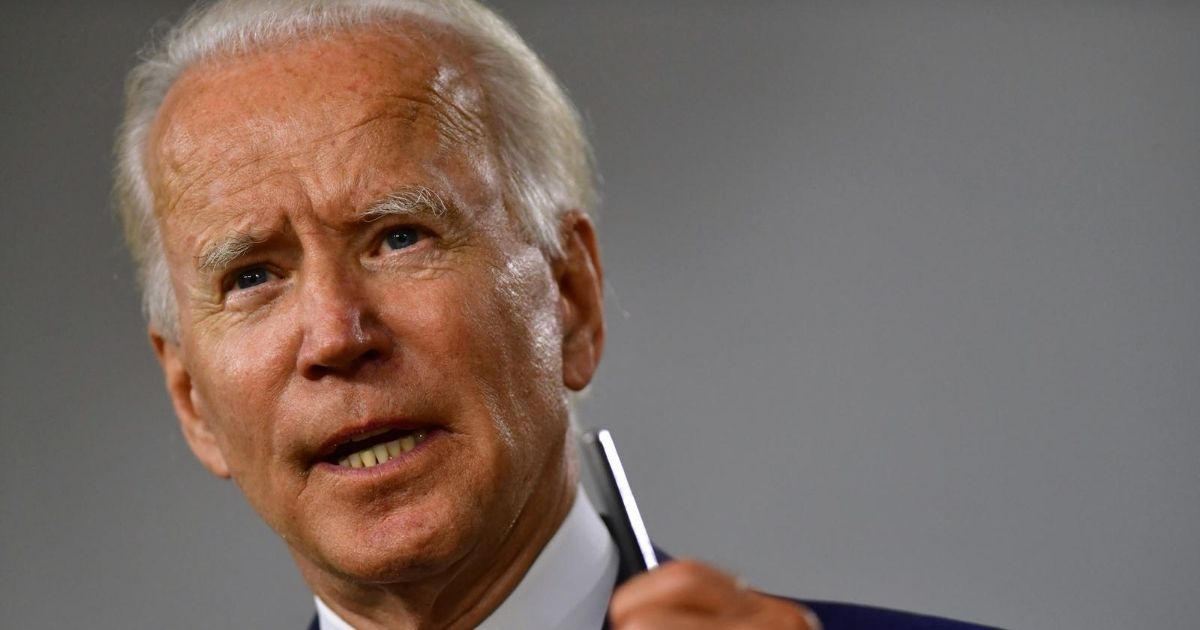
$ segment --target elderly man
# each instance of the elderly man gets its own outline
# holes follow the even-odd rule
[[[805,605],[752,592],[734,578],[695,562],[677,562],[617,585],[618,561],[604,524],[580,491],[568,420],[568,395],[589,385],[603,348],[602,270],[590,213],[595,199],[590,154],[575,111],[545,68],[503,21],[472,1],[363,0],[304,3],[222,2],[190,15],[130,76],[117,186],[120,210],[141,276],[151,339],[187,442],[207,470],[236,482],[254,508],[286,543],[316,600],[320,628],[666,628],[670,627],[815,628],[821,623]],[[850,607],[813,604],[825,623],[935,623],[927,619]]]

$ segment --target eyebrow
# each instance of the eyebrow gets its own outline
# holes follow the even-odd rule
[[[442,197],[432,190],[423,186],[409,186],[392,193],[362,212],[360,216],[363,221],[370,222],[387,216],[428,214],[440,218],[449,214],[449,209]]]
[[[239,232],[225,238],[204,250],[201,255],[197,257],[199,262],[198,267],[200,271],[210,273],[223,271],[234,261],[243,255],[255,245],[264,242],[266,238],[243,232]]]
[[[429,215],[440,218],[453,214],[449,207],[438,193],[424,186],[408,186],[391,193],[359,214],[360,221],[372,222],[388,216],[405,215]],[[208,247],[197,257],[199,270],[208,273],[218,273],[224,271],[236,260],[245,254],[254,246],[266,241],[267,237],[245,232],[237,232]]]

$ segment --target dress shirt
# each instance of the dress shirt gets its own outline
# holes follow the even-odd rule
[[[618,571],[618,559],[615,546],[606,527],[583,490],[579,487],[573,506],[558,530],[543,549],[516,588],[495,611],[478,626],[476,630],[521,630],[534,628],[550,630],[574,630],[599,629],[603,626]],[[353,630],[352,626],[330,609],[319,597],[315,597],[320,630]]]

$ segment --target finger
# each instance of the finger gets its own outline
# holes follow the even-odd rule
[[[770,628],[780,630],[823,630],[820,621],[811,610],[794,602],[756,593],[752,595],[753,601],[751,606],[753,611],[750,615],[741,618],[739,627],[756,628]]]
[[[734,615],[719,615],[645,605],[631,611],[621,619],[611,618],[614,630],[670,630],[674,629],[703,630],[757,629],[768,630],[823,630],[820,622],[810,610],[792,602],[754,593],[754,603],[750,610]]]
[[[706,617],[698,613],[650,607],[642,607],[634,613],[619,621],[615,618],[611,618],[613,630],[719,630],[720,625],[710,617]]]
[[[721,614],[742,609],[748,604],[750,593],[743,582],[734,577],[694,561],[680,560],[663,565],[657,569],[634,577],[619,588],[614,595],[610,609],[610,615],[614,622],[627,616],[638,609],[646,607],[663,608],[709,614]]]

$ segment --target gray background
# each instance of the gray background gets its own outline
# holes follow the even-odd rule
[[[859,601],[1025,628],[1198,627],[1200,600],[1200,6],[1181,2],[511,2],[497,3],[561,77],[587,116],[607,183],[601,226],[609,283],[610,346],[582,419],[614,429],[657,542],[677,553],[708,558],[778,593]],[[119,115],[121,78],[152,24],[179,14],[185,2],[4,3],[1,19],[3,204],[0,585],[5,628],[303,627],[312,605],[282,546],[245,505],[234,487],[203,474],[179,436],[139,319],[135,289],[107,201],[111,136]]]

